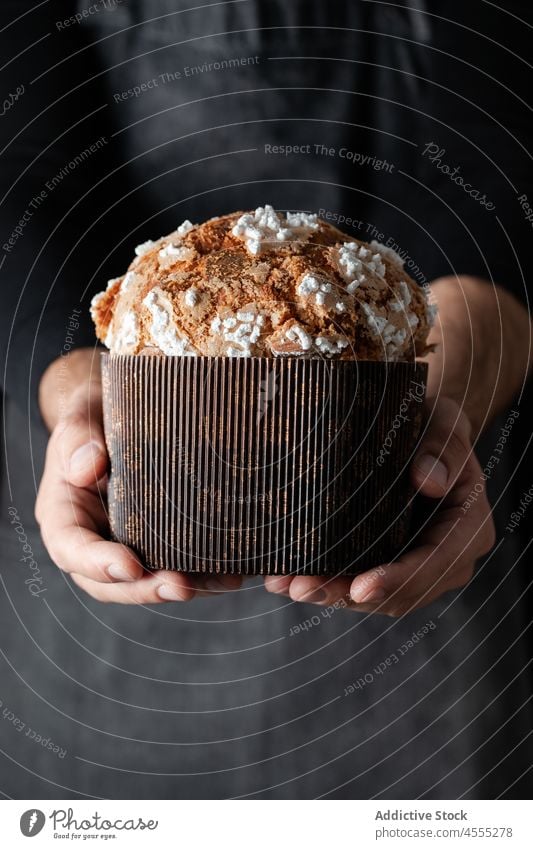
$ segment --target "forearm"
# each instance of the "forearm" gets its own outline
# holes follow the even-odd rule
[[[471,423],[474,437],[487,425],[492,417],[508,406],[526,379],[531,365],[531,320],[525,308],[508,292],[481,279],[469,277],[445,277],[433,282],[431,288],[439,308],[437,320],[428,340],[436,345],[435,352],[425,358],[429,365],[428,392],[429,397],[444,396],[453,398],[463,408]]]
[[[42,416],[50,432],[61,419],[72,413],[75,406],[83,406],[89,410],[99,411],[101,406],[101,384],[99,354],[94,348],[80,348],[65,356],[53,361],[44,373],[39,386],[39,403]]]

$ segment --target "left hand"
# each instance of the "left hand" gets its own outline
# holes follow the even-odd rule
[[[69,574],[74,582],[97,601],[127,604],[153,604],[172,601],[189,601],[195,596],[211,596],[239,588],[242,578],[237,575],[194,576],[175,571],[151,571],[145,568],[131,549],[110,539],[107,511],[105,505],[108,460],[103,432],[101,387],[100,381],[88,379],[71,392],[60,420],[53,428],[48,444],[45,466],[36,503],[35,513],[45,545],[51,558],[64,573]]]
[[[326,606],[336,603],[357,611],[400,616],[429,604],[446,592],[463,587],[472,577],[477,560],[491,549],[495,541],[494,523],[482,479],[482,470],[472,448],[470,422],[457,403],[448,397],[427,402],[427,424],[411,468],[412,480],[419,494],[439,501],[432,516],[416,541],[416,547],[392,561],[353,578],[338,576],[267,576],[264,584],[268,591],[288,596],[293,600]],[[472,494],[477,495],[466,511],[462,506]],[[483,488],[479,493],[479,483]]]

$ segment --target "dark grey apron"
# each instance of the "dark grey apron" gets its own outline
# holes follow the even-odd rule
[[[48,195],[46,213],[37,216],[4,264],[11,309],[29,275],[8,353],[5,386],[7,400],[1,519],[0,666],[0,790],[10,797],[212,798],[231,797],[288,798],[477,798],[527,794],[532,750],[527,525],[504,531],[527,483],[522,453],[528,437],[525,412],[514,426],[501,462],[489,483],[497,507],[500,541],[467,588],[401,620],[321,609],[264,593],[258,580],[223,598],[149,607],[105,606],[82,594],[45,556],[32,516],[46,436],[35,407],[35,389],[44,366],[62,349],[66,319],[74,306],[87,314],[90,295],[126,266],[135,243],[171,230],[177,223],[262,204],[321,212],[358,238],[390,239],[403,251],[409,269],[420,283],[453,271],[491,276],[523,297],[519,265],[526,266],[531,242],[514,189],[527,193],[522,106],[489,76],[501,74],[501,57],[473,27],[499,39],[513,91],[524,95],[520,63],[504,47],[520,39],[519,26],[478,1],[461,14],[463,27],[443,23],[449,3],[418,3],[429,14],[391,3],[241,2],[182,12],[188,3],[131,1],[58,30],[55,9],[32,14],[9,30],[25,44],[51,31],[45,50],[33,52],[34,76],[50,68],[10,117],[13,129],[33,116],[39,96],[47,104],[79,85],[12,150],[12,177],[66,127],[95,108],[95,114],[56,142],[9,195],[5,231],[37,188],[101,135],[107,141]],[[515,255],[493,213],[452,181],[424,151],[429,143],[444,149],[441,161],[462,169],[514,238]],[[479,455],[490,456],[506,416],[485,437]],[[92,328],[84,321],[76,344],[93,344]],[[65,19],[83,8],[82,2],[63,4]]]

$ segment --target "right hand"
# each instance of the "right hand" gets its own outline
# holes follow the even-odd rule
[[[72,391],[64,414],[51,433],[47,449],[45,466],[36,502],[35,513],[45,546],[51,558],[61,570],[69,574],[77,585],[98,601],[137,604],[151,604],[167,601],[188,601],[196,595],[207,595],[238,588],[241,582],[238,576],[213,576],[198,578],[171,571],[150,572],[141,564],[133,551],[122,544],[110,541],[106,505],[107,472],[108,460],[103,432],[101,385],[95,381],[89,381]]]

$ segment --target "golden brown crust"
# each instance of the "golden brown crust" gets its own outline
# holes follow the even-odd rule
[[[425,352],[430,320],[425,293],[408,275],[398,257],[388,249],[355,240],[322,220],[294,229],[295,237],[280,241],[268,231],[255,254],[245,236],[234,233],[243,215],[249,218],[255,214],[237,212],[191,227],[187,224],[156,242],[141,246],[125,277],[112,282],[108,290],[93,300],[93,313],[98,337],[117,353],[146,353],[149,348],[168,354],[184,354],[244,356],[333,356],[340,359],[411,360]],[[361,282],[351,282],[354,273],[350,263],[361,266]]]
[[[114,311],[123,278],[118,278],[113,281],[108,289],[103,293],[101,297],[95,300],[91,312],[96,329],[96,333],[99,340],[105,343],[108,330]]]

